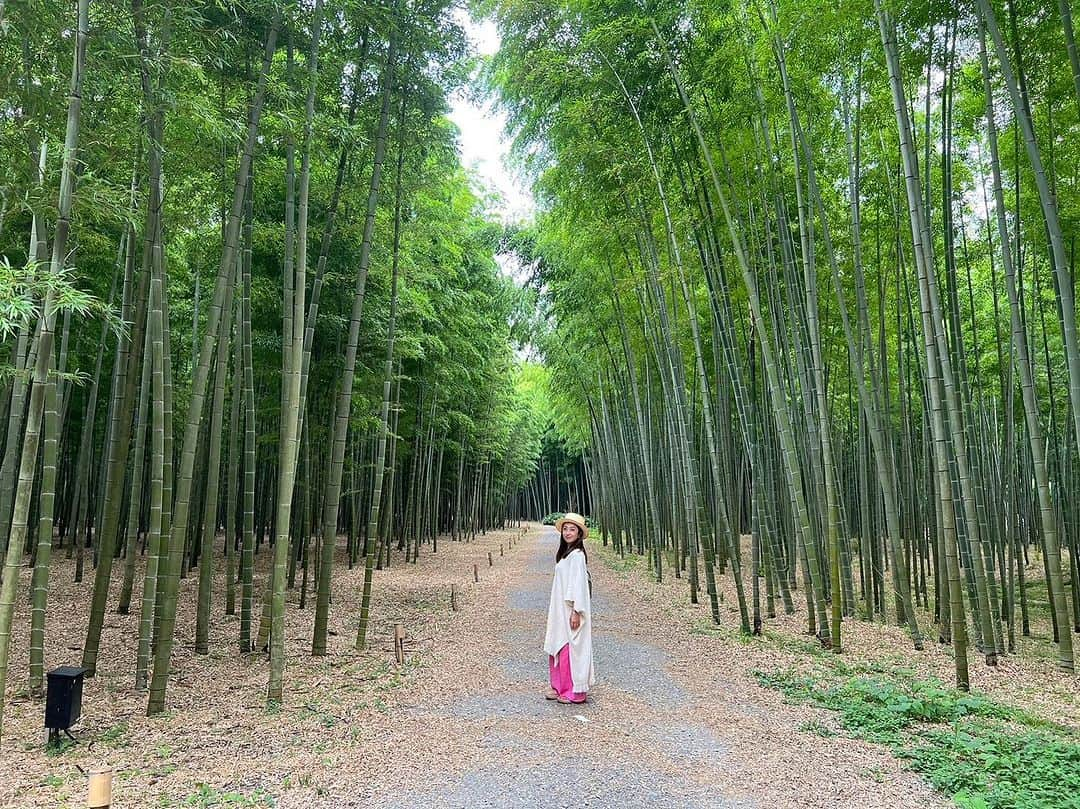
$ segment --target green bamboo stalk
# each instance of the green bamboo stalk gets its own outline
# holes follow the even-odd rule
[[[263,63],[249,115],[247,137],[239,168],[227,236],[211,302],[207,325],[193,382],[180,466],[171,529],[169,564],[166,577],[159,643],[156,649],[147,713],[153,715],[163,712],[174,636],[176,600],[181,562],[181,553],[187,533],[192,490],[192,476],[205,400],[210,363],[214,353],[223,300],[232,278],[240,216],[247,176],[252,157],[271,62],[275,47],[279,21],[277,15],[268,31]]]
[[[312,650],[314,656],[326,655],[331,578],[333,566],[342,473],[349,416],[351,412],[352,393],[360,324],[373,238],[374,226],[385,153],[396,50],[396,34],[391,32],[382,79],[380,116],[375,139],[375,147],[364,228],[344,366],[338,390],[330,462],[323,502],[322,531]]]

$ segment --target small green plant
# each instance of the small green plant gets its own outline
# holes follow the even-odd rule
[[[605,565],[612,570],[619,573],[627,574],[637,570],[640,566],[638,558],[632,555],[622,556],[615,554],[608,554],[603,557]]]
[[[334,727],[340,720],[337,716],[316,703],[310,702],[304,704],[302,709],[306,715],[317,720],[323,727],[328,729]]]
[[[188,796],[181,805],[188,807],[249,807],[253,809],[277,806],[273,797],[260,788],[249,794],[234,791],[222,792],[207,784],[201,782],[197,787],[196,791]]]
[[[772,644],[782,649],[810,655],[817,658],[826,659],[832,662],[835,658],[831,651],[822,646],[821,642],[815,639],[800,637],[793,637],[781,632],[776,632],[766,629],[764,633],[765,638]]]
[[[797,728],[798,731],[813,734],[825,738],[833,737],[837,734],[826,725],[816,720],[810,720],[800,724]]]
[[[877,783],[884,783],[886,775],[884,771],[879,767],[870,767],[863,770],[862,773]]]
[[[67,738],[60,737],[46,745],[46,754],[51,757],[59,757],[76,745],[74,740]]]
[[[128,723],[122,722],[109,728],[99,737],[98,741],[110,747],[126,747],[130,742],[125,738],[128,731]]]
[[[752,635],[745,634],[729,625],[723,624],[718,625],[709,618],[702,618],[694,621],[689,630],[691,634],[721,639],[725,641],[745,645],[757,642],[757,638]]]

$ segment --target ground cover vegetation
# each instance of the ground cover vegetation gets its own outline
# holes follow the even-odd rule
[[[953,647],[957,688],[968,689],[972,657],[992,667],[1022,647],[1051,655],[1066,673],[1074,670],[1073,638],[1080,625],[1077,471],[1080,382],[1073,276],[1080,71],[1069,5],[986,0],[964,4],[855,2],[832,7],[789,1],[682,3],[490,1],[504,43],[486,73],[509,117],[519,157],[536,175],[542,210],[534,228],[519,239],[550,327],[541,338],[559,431],[581,448],[597,518],[617,550],[646,556],[656,577],[675,575],[722,621],[717,580],[732,577],[740,631],[757,634],[780,613],[801,612],[807,631],[836,653],[844,649],[844,625],[855,618],[904,625],[914,651],[935,639]]]
[[[835,661],[810,674],[791,671],[755,672],[760,685],[781,691],[788,700],[812,704],[839,713],[841,733],[890,747],[894,754],[964,809],[979,807],[1040,807],[1067,806],[1075,803],[1080,745],[1076,729],[1055,724],[983,697],[949,688],[933,678],[919,679],[909,671],[878,666],[848,666]],[[825,737],[837,732],[825,724],[809,722],[800,730]]]
[[[521,516],[517,493],[536,465],[544,427],[528,394],[511,336],[519,295],[493,259],[504,237],[459,162],[447,99],[473,69],[467,40],[448,3],[77,2],[0,3],[0,164],[0,336],[3,358],[0,481],[0,697],[42,692],[46,670],[61,652],[45,634],[52,558],[74,558],[74,578],[93,577],[92,595],[71,614],[86,622],[80,662],[90,673],[125,671],[153,714],[165,712],[181,578],[198,582],[193,648],[204,656],[219,615],[240,615],[230,653],[266,656],[266,705],[279,705],[286,685],[285,593],[311,616],[307,652],[326,654],[328,615],[336,603],[361,604],[354,646],[368,644],[373,571],[388,564],[392,548],[412,562],[443,535],[459,541]],[[138,634],[137,652],[125,660],[101,655],[110,612],[136,616],[122,631]],[[339,537],[348,547],[337,563],[365,571],[359,591],[332,591]],[[29,669],[11,669],[12,644],[29,648]],[[33,599],[29,624],[14,623],[17,598]]]

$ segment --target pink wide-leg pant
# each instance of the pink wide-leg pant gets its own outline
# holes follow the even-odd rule
[[[573,686],[570,663],[570,651],[568,643],[554,656],[549,656],[549,665],[550,685],[561,697],[572,702],[581,703],[586,701],[586,692],[573,692]]]

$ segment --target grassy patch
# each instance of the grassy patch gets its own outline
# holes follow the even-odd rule
[[[610,546],[602,552],[602,558],[606,567],[618,573],[626,575],[642,570],[646,565],[647,561],[646,557],[630,552],[621,555]]]
[[[833,737],[837,735],[833,730],[826,725],[816,720],[811,720],[800,724],[797,728],[798,731],[813,734],[825,738]]]
[[[731,642],[736,642],[743,645],[754,643],[757,639],[753,636],[742,633],[738,628],[724,624],[717,625],[711,618],[700,618],[693,622],[689,630],[691,634],[722,639]]]
[[[206,784],[199,784],[196,791],[188,796],[181,805],[187,807],[248,807],[252,808],[275,807],[276,803],[273,797],[261,789],[256,789],[252,794],[246,794],[239,792],[222,792]]]
[[[128,729],[128,724],[125,722],[121,722],[105,730],[98,739],[98,741],[110,747],[114,748],[125,747],[129,745],[130,741],[127,737]]]
[[[838,713],[842,730],[847,735],[888,746],[897,757],[966,809],[1080,807],[1080,736],[1075,731],[1049,723],[976,694],[957,691],[933,679],[916,679],[910,671],[873,669],[852,670],[842,665],[808,674],[785,670],[753,673],[760,685],[781,691],[789,701],[812,704]],[[816,723],[806,723],[805,731],[816,732]]]
[[[323,727],[328,729],[333,727],[342,720],[328,708],[315,702],[307,702],[301,709],[301,715],[306,718],[310,718],[318,722]]]
[[[810,636],[793,636],[781,631],[776,631],[766,628],[763,632],[764,637],[775,647],[800,654],[806,654],[819,658],[827,658],[834,661],[836,657],[831,650],[824,648],[820,641]]]
[[[70,738],[58,737],[56,740],[46,745],[46,754],[50,757],[59,757],[75,746],[76,742]]]

